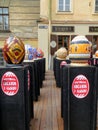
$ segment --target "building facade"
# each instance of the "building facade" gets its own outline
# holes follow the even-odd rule
[[[56,50],[63,46],[66,47],[67,51],[69,48],[70,42],[73,38],[74,36],[79,35],[84,35],[92,42],[94,50],[98,49],[98,0],[85,0],[87,1],[77,0],[41,0],[40,9],[40,18],[38,26],[38,44],[45,52],[45,56],[47,57],[48,61],[47,60],[47,65],[49,65],[51,61],[51,56],[53,56]]]
[[[25,44],[30,44],[34,47],[38,47],[38,21],[40,17],[40,0],[0,0],[0,47],[2,47],[4,43],[5,39],[11,35],[15,35],[21,38]]]

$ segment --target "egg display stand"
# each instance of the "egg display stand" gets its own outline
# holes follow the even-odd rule
[[[0,89],[0,129],[3,130],[29,130],[30,121],[33,116],[33,111],[32,113],[31,108],[30,93],[28,83],[28,70],[29,70],[27,66],[23,66],[17,65],[19,66],[13,65],[12,66],[8,67],[10,66],[0,68],[0,76],[1,88],[3,89]],[[17,93],[13,94],[14,93],[16,88],[18,88],[17,91]],[[10,85],[14,83],[14,87],[13,85]]]
[[[90,64],[88,64],[89,58],[70,58],[71,62],[72,65],[81,66],[86,66]]]
[[[54,74],[56,82],[56,86],[59,87],[61,87],[61,80],[60,69],[60,65],[62,61],[66,61],[66,64],[70,64],[72,62],[70,60],[62,59],[55,58],[54,60],[54,64],[53,62],[54,66],[53,69],[54,67],[53,71],[54,69]]]
[[[97,85],[96,78],[98,78],[97,74],[96,76],[97,70],[96,72],[96,67],[92,66],[69,66],[71,65],[63,67],[63,112],[64,126],[64,130],[96,130],[96,126],[97,108],[97,104],[96,100],[97,94],[96,95],[97,89]]]

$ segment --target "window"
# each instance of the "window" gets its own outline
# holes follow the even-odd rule
[[[98,0],[95,0],[95,12],[98,12]]]
[[[70,8],[71,3],[70,5],[71,1],[69,0],[58,0],[58,11],[67,11],[65,12],[71,11],[71,6]]]
[[[2,8],[0,6],[0,31],[8,31],[9,29],[9,28],[8,24],[9,26],[8,21],[8,16],[9,16],[8,12],[8,8],[4,8],[6,7]]]

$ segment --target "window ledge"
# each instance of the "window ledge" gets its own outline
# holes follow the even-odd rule
[[[0,30],[0,33],[10,33],[12,31],[9,30],[5,30],[7,31],[3,30]]]
[[[74,13],[71,11],[57,11],[56,14],[65,14],[72,15]]]

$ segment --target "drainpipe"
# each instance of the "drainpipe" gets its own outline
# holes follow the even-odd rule
[[[49,14],[48,14],[48,19],[49,19],[49,34],[51,34],[51,0],[49,0]],[[49,35],[49,38],[50,38],[50,35]],[[49,39],[49,42],[50,42],[50,39]]]
[[[48,19],[49,25],[48,38],[49,38],[48,41],[48,55],[49,59],[48,57],[49,61],[49,68],[50,68],[51,61],[50,63],[51,60],[50,49],[50,42],[51,36],[50,38],[51,34],[51,4],[52,0],[47,1],[49,2],[48,5],[49,5],[48,8]]]

